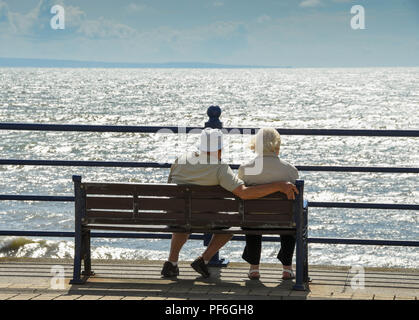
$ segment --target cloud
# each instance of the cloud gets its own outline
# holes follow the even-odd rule
[[[135,13],[142,12],[148,7],[144,4],[141,4],[131,3],[125,7],[126,11],[130,12],[131,13]]]
[[[120,38],[122,39],[127,38],[131,38],[137,35],[137,31],[134,29],[126,25],[112,21],[110,21],[102,17],[98,18],[100,19],[95,20],[91,20],[83,21],[77,31],[79,33],[89,38]]]
[[[65,28],[69,31],[77,29],[82,23],[85,18],[85,13],[77,7],[69,6],[65,6],[63,0],[40,0],[36,6],[27,13],[13,12],[2,2],[0,2],[0,31],[3,35],[14,36],[19,36],[35,38],[49,37],[53,37],[57,35],[57,32],[50,27],[51,19],[55,15],[51,13],[51,8],[55,5],[60,5],[64,7],[65,11]]]
[[[93,20],[88,20],[85,12],[78,7],[65,5],[64,0],[40,0],[36,6],[27,13],[11,12],[4,2],[0,0],[0,33],[7,36],[14,36],[27,37],[37,39],[52,39],[80,35],[89,38],[125,38],[134,36],[136,33],[135,29],[121,23],[106,19],[103,17]],[[55,5],[61,5],[65,11],[65,30],[53,30],[50,25],[53,15],[50,9]],[[136,5],[136,9],[139,10],[139,5]]]
[[[299,5],[299,6],[304,8],[311,7],[315,7],[321,5],[321,4],[320,0],[306,0],[302,1]]]

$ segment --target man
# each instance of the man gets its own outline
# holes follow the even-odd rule
[[[261,185],[246,187],[243,181],[237,178],[234,174],[229,165],[221,162],[221,158],[223,145],[223,136],[221,130],[205,128],[201,134],[200,152],[186,153],[179,157],[172,166],[169,176],[168,182],[180,184],[213,185],[219,185],[242,199],[253,199],[260,198],[275,192],[281,192],[287,195],[288,199],[295,199],[295,195],[298,191],[294,185],[288,182],[277,182]],[[207,265],[210,260],[231,238],[233,234],[214,234],[208,246],[202,255],[191,264],[192,268],[206,278],[210,276]],[[168,261],[165,262],[161,273],[163,277],[172,277],[179,275],[179,269],[177,265],[180,251],[183,246],[189,237],[189,233],[173,233],[171,241],[171,247]]]

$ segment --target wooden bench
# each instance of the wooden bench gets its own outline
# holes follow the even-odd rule
[[[276,193],[260,199],[252,200],[243,200],[236,197],[230,192],[219,186],[208,186],[165,184],[100,183],[81,183],[81,176],[73,176],[75,195],[75,249],[73,278],[70,283],[75,284],[83,283],[95,273],[91,270],[90,230],[97,230],[139,231],[165,233],[178,232],[201,233],[265,234],[296,234],[296,279],[295,290],[308,290],[307,226],[307,209],[304,205],[303,194],[304,181],[299,180],[295,183],[300,193],[293,202],[280,193]],[[276,227],[274,229],[259,228],[262,226]],[[219,229],[220,226],[227,226],[231,229]],[[252,230],[243,230],[242,227],[252,227]],[[84,264],[84,272],[81,271],[82,260]]]

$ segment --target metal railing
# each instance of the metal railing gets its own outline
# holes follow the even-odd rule
[[[0,130],[58,131],[91,132],[115,132],[138,133],[156,133],[163,129],[167,129],[174,133],[198,133],[203,127],[191,127],[135,126],[82,125],[64,124],[39,124],[17,123],[0,123]],[[125,167],[148,168],[169,168],[171,163],[141,162],[99,161],[47,160],[0,159],[0,165],[48,166],[97,167]],[[285,135],[306,135],[339,136],[402,137],[419,137],[419,130],[357,130],[335,129],[285,129],[277,128],[278,133]],[[334,166],[300,166],[295,167],[301,171],[365,172],[378,173],[408,173],[415,174],[419,173],[419,168],[411,167],[374,167]],[[415,204],[360,203],[334,202],[315,202],[307,201],[308,207],[327,208],[343,208],[397,210],[419,210],[419,205]],[[320,238],[319,238],[308,238],[308,243],[331,244],[378,245],[419,247],[419,241],[415,241],[375,239]],[[205,127],[219,128],[225,130],[230,134],[254,134],[259,128],[223,128],[219,118],[222,110],[217,106],[210,106],[208,110],[209,121],[205,123]],[[74,202],[74,196],[24,195],[0,194],[0,200],[19,201],[35,201]],[[0,230],[0,236],[33,236],[56,237],[74,237],[74,232],[52,231],[36,231]],[[137,233],[128,233],[96,232],[91,234],[92,237],[139,238],[170,239],[171,234]],[[264,236],[263,241],[279,241],[279,237]],[[204,235],[191,235],[190,239],[205,239]],[[243,240],[244,236],[235,236],[232,240]],[[239,165],[231,164],[232,169],[237,169]]]

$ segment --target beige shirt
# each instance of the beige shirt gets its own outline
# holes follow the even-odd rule
[[[184,184],[191,184],[211,186],[215,185],[219,185],[231,192],[239,186],[245,183],[235,175],[229,165],[222,162],[214,157],[208,157],[205,155],[201,156],[199,152],[191,152],[181,155],[172,165],[168,181],[169,183]]]
[[[269,154],[265,154],[262,156],[258,156],[254,159],[248,163],[240,166],[238,172],[238,177],[244,181],[246,185],[256,185],[269,183],[279,181],[285,181],[295,183],[295,180],[298,179],[298,171],[295,167],[288,163],[282,160],[281,161],[276,154],[273,153]],[[256,160],[260,160],[263,165],[262,169],[260,173],[256,175],[246,174],[245,168],[253,168],[255,164]],[[271,226],[267,225],[266,226],[262,225],[258,227],[261,228],[273,229]]]
[[[244,181],[246,185],[256,185],[269,183],[279,181],[285,181],[295,183],[295,180],[299,177],[297,169],[292,165],[280,159],[277,155],[273,153],[269,153],[262,156],[258,156],[254,159],[248,163],[240,166],[238,172],[238,178]],[[245,168],[250,168],[254,167],[256,160],[261,160],[261,164],[263,165],[261,172],[257,175],[253,175],[245,172]]]

